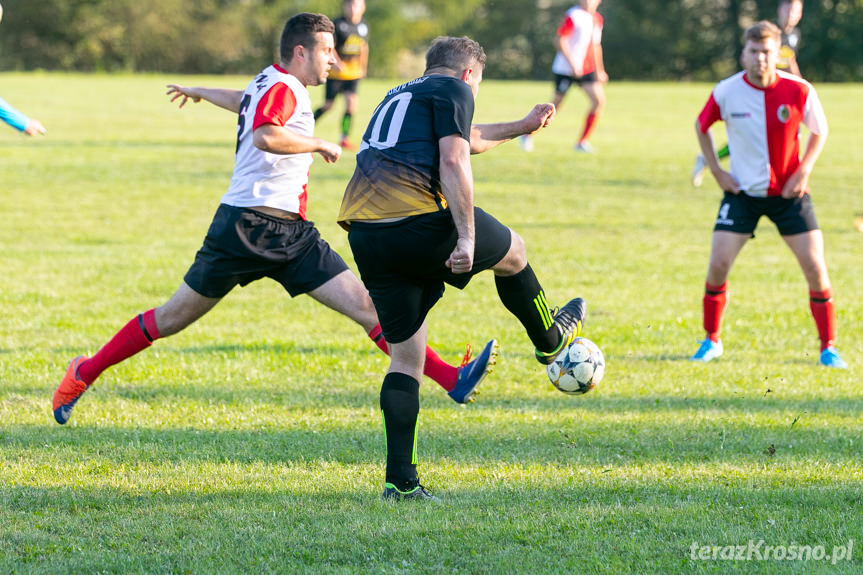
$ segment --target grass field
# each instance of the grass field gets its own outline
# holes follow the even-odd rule
[[[732,272],[722,359],[706,366],[687,362],[701,336],[701,296],[719,192],[708,182],[694,190],[687,179],[696,148],[693,121],[710,91],[709,85],[611,83],[607,112],[595,130],[595,157],[572,152],[586,102],[573,91],[555,124],[538,137],[531,156],[512,143],[474,159],[477,202],[526,238],[530,259],[553,305],[580,294],[590,304],[586,335],[603,347],[608,366],[602,386],[584,397],[566,396],[552,389],[517,321],[499,304],[491,275],[480,276],[463,292],[451,289],[430,316],[430,341],[448,361],[458,362],[465,344],[500,338],[502,359],[476,403],[462,409],[430,381],[423,386],[419,453],[422,482],[445,501],[443,506],[381,503],[385,451],[377,401],[387,360],[352,322],[302,297],[291,301],[276,283],[260,282],[236,291],[200,322],[107,372],[78,404],[67,427],[53,423],[50,398],[72,356],[94,352],[134,315],[163,303],[178,287],[232,173],[235,117],[204,103],[178,111],[163,95],[168,76],[2,75],[2,97],[47,125],[48,135],[29,140],[8,129],[0,130],[0,262],[0,573],[517,573],[860,573],[863,569],[863,389],[860,385],[863,236],[853,229],[853,213],[863,210],[860,181],[863,160],[862,85],[825,85],[818,88],[833,130],[812,180],[814,203],[825,238],[840,327],[839,349],[852,368],[833,372],[817,366],[818,343],[802,273],[770,223],[764,221]],[[310,182],[310,212],[325,238],[353,265],[345,235],[333,221],[354,160],[348,152],[337,165],[315,161]],[[549,98],[550,84],[485,82],[479,94],[477,123],[520,118],[533,103]],[[825,547],[825,561],[753,560],[691,559],[704,546],[749,545]],[[364,81],[358,123],[362,125],[390,82]],[[243,88],[247,77],[185,77],[180,82]],[[336,140],[342,102],[318,124],[318,135]],[[831,565],[832,548],[851,544],[852,557]]]

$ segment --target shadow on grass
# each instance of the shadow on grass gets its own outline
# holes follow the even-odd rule
[[[612,480],[566,484],[513,481],[486,485],[479,489],[438,491],[444,505],[392,504],[378,501],[379,486],[338,483],[310,491],[292,491],[280,485],[271,488],[225,489],[213,493],[105,488],[0,487],[0,518],[16,529],[0,530],[0,570],[7,572],[45,568],[55,572],[250,572],[334,572],[511,573],[515,572],[634,573],[651,572],[678,573],[739,571],[750,573],[813,573],[819,562],[751,561],[692,561],[690,549],[694,541],[702,545],[747,544],[748,539],[765,540],[768,545],[825,545],[828,551],[858,537],[860,486],[838,485],[811,495],[793,485],[766,490],[751,486],[711,484],[688,487],[652,483],[636,486]],[[855,553],[822,572],[859,574],[863,559]],[[813,502],[829,513],[811,514]],[[465,544],[482,552],[464,553]],[[396,537],[411,544],[392,544]]]
[[[549,464],[588,466],[621,466],[651,464],[789,464],[798,461],[842,464],[860,460],[859,446],[863,425],[857,416],[862,406],[832,400],[832,408],[817,401],[702,400],[663,400],[664,406],[648,399],[610,399],[566,405],[558,401],[556,413],[549,405],[460,410],[438,405],[425,408],[420,417],[420,453],[425,462],[448,460],[514,465]],[[191,409],[189,426],[149,428],[147,417],[163,421],[165,416],[146,407],[132,416],[141,426],[130,424],[130,413],[104,414],[105,404],[89,405],[74,424],[62,427],[52,423],[46,409],[46,425],[7,425],[0,433],[0,448],[11,456],[51,460],[57,457],[79,463],[94,459],[153,463],[176,462],[226,462],[286,464],[314,461],[358,464],[382,460],[384,442],[375,394],[370,391],[356,409],[346,408],[343,401],[329,399],[325,405],[317,395],[295,405],[261,411],[253,404]],[[89,422],[107,414],[111,422]],[[825,425],[819,411],[834,419]]]

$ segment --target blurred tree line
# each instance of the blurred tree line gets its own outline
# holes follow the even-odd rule
[[[153,71],[187,73],[249,73],[274,60],[283,21],[298,11],[322,12],[334,17],[341,13],[341,0],[75,0],[3,0],[4,15],[0,30],[0,70]],[[403,77],[421,73],[424,48],[436,35],[469,35],[482,43],[489,55],[487,78],[549,78],[556,29],[572,0],[368,0],[366,17],[371,29],[370,76]],[[777,0],[608,0],[599,8],[605,19],[603,42],[606,66],[612,79],[713,80],[736,71],[742,29],[757,19],[776,19]],[[799,63],[805,76],[813,80],[851,81],[863,79],[863,0],[805,0]]]

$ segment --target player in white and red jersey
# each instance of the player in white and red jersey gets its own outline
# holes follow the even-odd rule
[[[609,80],[604,65],[601,43],[603,18],[596,10],[603,0],[579,0],[578,4],[568,10],[556,34],[556,43],[558,50],[552,66],[555,85],[553,102],[556,108],[560,107],[566,93],[573,84],[580,86],[588,97],[591,105],[587,113],[581,135],[575,146],[576,151],[589,152],[594,151],[588,141],[594,127],[605,106],[605,97],[603,85]],[[519,139],[522,147],[525,151],[533,151],[533,141],[531,136],[525,136]]]
[[[746,30],[741,62],[745,70],[721,82],[716,86],[696,122],[697,137],[707,164],[724,194],[715,224],[703,306],[703,317],[706,337],[692,359],[706,362],[721,356],[723,351],[720,335],[721,321],[727,305],[727,278],[735,259],[754,231],[761,216],[769,217],[797,258],[809,286],[810,306],[821,342],[820,364],[830,367],[848,368],[833,345],[836,337],[836,320],[831,287],[824,256],[823,237],[817,223],[809,194],[808,180],[824,144],[828,130],[825,115],[813,87],[800,77],[776,70],[780,39],[779,27],[763,20]],[[725,121],[731,153],[730,173],[720,167],[709,129],[718,120]],[[802,158],[799,154],[799,127],[803,123],[810,133]]]
[[[313,153],[318,153],[328,162],[338,161],[342,150],[336,144],[313,137],[314,119],[307,86],[322,84],[335,60],[332,22],[324,15],[303,13],[288,19],[281,38],[281,63],[266,68],[243,91],[170,85],[168,94],[180,102],[205,100],[238,114],[236,160],[230,187],[222,199],[202,245],[177,292],[165,304],[134,317],[91,358],[81,356],[74,358],[52,400],[56,422],[65,424],[77,400],[105,369],[148,348],[156,339],[173,335],[203,316],[234,288],[268,276],[281,284],[292,297],[303,293],[360,324],[382,351],[389,352],[369,293],[337,253],[330,248],[306,216],[306,187]],[[496,362],[496,352],[483,354],[470,363],[465,359],[460,367],[449,365],[427,346],[424,373],[440,384],[459,403],[471,402],[475,389]]]

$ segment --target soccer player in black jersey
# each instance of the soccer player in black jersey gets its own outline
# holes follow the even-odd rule
[[[353,115],[356,111],[358,104],[357,92],[359,81],[366,76],[369,51],[369,26],[363,18],[366,9],[365,0],[343,0],[343,16],[335,19],[335,46],[338,59],[337,65],[331,70],[325,86],[325,102],[314,113],[315,121],[333,107],[336,96],[344,93],[345,109],[341,124],[342,136],[339,146],[351,150],[355,149],[349,138]]]
[[[381,387],[380,404],[384,419],[387,447],[385,499],[434,498],[420,485],[416,469],[416,427],[419,410],[419,384],[423,367],[422,351],[427,338],[426,315],[443,293],[445,282],[462,290],[479,271],[493,269],[498,293],[504,306],[520,320],[534,345],[536,360],[548,365],[580,332],[585,313],[584,300],[576,297],[556,313],[550,310],[538,280],[528,263],[523,239],[486,212],[474,206],[470,154],[483,152],[520,135],[532,133],[547,125],[556,113],[553,104],[538,104],[520,121],[472,126],[474,103],[485,65],[485,54],[481,46],[469,38],[444,37],[436,39],[426,54],[426,70],[423,76],[390,90],[375,111],[364,134],[357,157],[357,165],[342,202],[339,223],[349,231],[349,242],[362,278],[372,297],[384,334],[391,347],[391,364]]]

